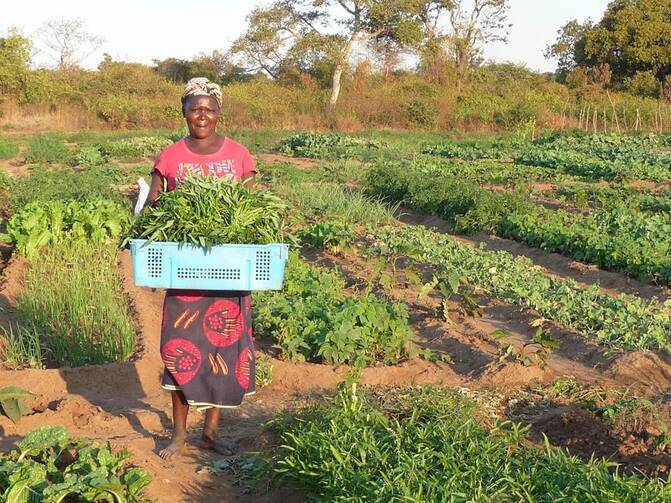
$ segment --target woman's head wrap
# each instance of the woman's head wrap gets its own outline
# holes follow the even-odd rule
[[[222,102],[222,94],[220,86],[204,77],[197,77],[191,79],[186,83],[182,97],[182,103],[183,105],[190,96],[199,96],[203,95],[210,96],[216,100],[221,108]]]

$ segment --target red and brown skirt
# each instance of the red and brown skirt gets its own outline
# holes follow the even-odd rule
[[[161,337],[161,354],[165,367],[161,387],[170,390],[181,390],[189,404],[201,409],[212,407],[226,408],[239,406],[244,396],[255,392],[255,356],[252,331],[251,312],[251,292],[216,291],[168,290],[164,301]]]

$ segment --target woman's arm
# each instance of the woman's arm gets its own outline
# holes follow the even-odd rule
[[[164,179],[162,175],[157,171],[153,171],[151,180],[149,193],[146,201],[144,207],[155,202],[158,197],[163,190],[164,184]]]

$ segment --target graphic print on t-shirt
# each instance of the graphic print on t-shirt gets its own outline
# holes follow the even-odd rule
[[[177,172],[175,178],[178,180],[183,180],[187,174],[210,176],[224,177],[230,180],[235,179],[235,160],[232,159],[202,163],[186,163],[180,162],[177,167]]]

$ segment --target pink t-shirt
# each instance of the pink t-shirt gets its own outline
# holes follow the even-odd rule
[[[226,137],[220,149],[216,153],[205,155],[195,154],[188,148],[184,139],[178,141],[161,152],[156,159],[153,169],[160,173],[167,181],[169,191],[174,189],[179,181],[183,180],[187,174],[226,177],[232,180],[239,180],[251,173],[256,173],[255,162],[247,148],[231,139]]]

